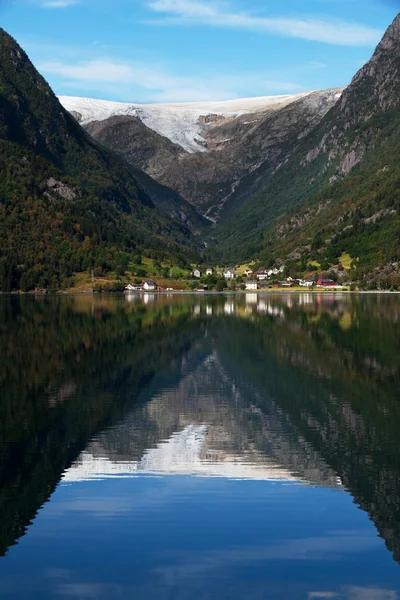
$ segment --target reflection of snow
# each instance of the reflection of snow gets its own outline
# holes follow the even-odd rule
[[[173,435],[169,439],[146,451],[141,460],[137,461],[113,461],[104,456],[96,457],[89,452],[84,452],[79,459],[63,476],[63,481],[77,481],[118,477],[128,477],[147,474],[174,475],[179,474],[240,479],[265,480],[280,480],[294,482],[301,480],[292,475],[289,471],[275,464],[250,463],[245,461],[244,457],[218,454],[218,457],[211,450],[207,450],[206,443],[207,427],[203,425],[189,425],[183,430]]]

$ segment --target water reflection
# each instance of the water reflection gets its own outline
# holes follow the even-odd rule
[[[291,425],[272,399],[262,400],[264,411],[258,407],[263,393],[237,374],[228,373],[223,364],[223,357],[207,343],[198,345],[191,354],[186,356],[172,368],[157,375],[143,394],[139,395],[138,404],[124,421],[96,438],[64,477],[65,481],[146,474],[215,476],[228,478],[312,483],[332,487],[340,487],[340,480]]]
[[[19,556],[25,570],[24,554],[35,541],[34,532],[57,519],[58,540],[50,536],[42,546],[57,554],[61,540],[69,540],[73,530],[77,543],[94,545],[93,530],[87,531],[87,543],[80,539],[80,529],[93,526],[76,515],[92,515],[94,527],[107,531],[104,519],[125,518],[125,526],[110,520],[109,545],[127,543],[125,529],[131,527],[149,539],[140,538],[144,558],[130,565],[137,577],[151,566],[159,575],[140,584],[99,582],[95,579],[64,581],[51,560],[57,593],[38,584],[38,596],[117,597],[207,597],[397,599],[400,577],[372,527],[350,499],[366,512],[396,560],[400,563],[400,449],[399,445],[400,301],[396,296],[362,296],[306,293],[302,294],[182,295],[131,294],[125,297],[0,298],[0,551],[3,555],[29,528],[26,536],[5,560],[7,576],[0,594],[21,596],[12,566]],[[269,574],[267,595],[263,569],[273,559],[275,567]],[[340,563],[340,576],[336,582],[330,570]],[[51,498],[30,529],[37,510]],[[155,545],[153,527],[160,527]]]

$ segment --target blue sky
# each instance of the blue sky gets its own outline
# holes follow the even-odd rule
[[[288,93],[346,85],[358,69],[371,55],[380,38],[400,9],[400,0],[89,0],[0,0],[1,26],[14,36],[58,94],[137,102],[158,102],[225,99]]]

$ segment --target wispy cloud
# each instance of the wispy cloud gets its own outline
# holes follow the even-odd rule
[[[317,68],[325,68],[328,66],[324,63],[319,61],[310,61],[309,64],[314,67]]]
[[[266,77],[262,79],[258,73],[240,74],[236,75],[216,73],[199,74],[193,76],[176,74],[159,65],[116,61],[112,59],[81,61],[47,61],[39,63],[39,70],[45,75],[57,80],[57,87],[102,91],[106,93],[118,91],[119,98],[133,101],[144,96],[151,101],[160,102],[215,100],[230,99],[248,95],[249,90],[257,90],[258,94],[267,95],[304,91],[304,87],[294,81]]]
[[[130,79],[135,75],[134,70],[128,65],[122,63],[114,62],[110,60],[94,60],[82,63],[65,63],[58,61],[53,61],[40,64],[39,69],[43,72],[49,74],[56,75],[64,79],[92,82],[121,83],[125,82]]]
[[[73,5],[79,4],[79,0],[49,0],[42,3],[41,6],[45,8],[65,8],[69,7]]]
[[[370,45],[378,42],[382,34],[381,30],[337,19],[328,19],[308,17],[271,17],[255,16],[249,13],[232,11],[217,1],[189,0],[150,0],[146,5],[154,12],[165,15],[163,19],[154,19],[149,22],[155,24],[172,23],[186,25],[196,23],[215,27],[240,29],[289,37],[305,39],[330,44],[350,46],[357,46]]]

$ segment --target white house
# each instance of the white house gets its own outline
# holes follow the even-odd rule
[[[152,280],[144,280],[142,286],[143,284],[143,289],[147,291],[155,291],[157,288],[157,283]]]
[[[248,277],[253,274],[253,270],[249,269],[247,269],[244,273],[245,276]]]
[[[235,274],[233,270],[227,269],[229,270],[224,271],[224,273],[223,274],[225,279],[233,279],[235,278]]]
[[[299,283],[300,286],[303,287],[311,287],[315,284],[313,283],[315,282],[311,281],[300,280]]]
[[[128,284],[125,288],[125,290],[130,292],[133,291],[139,291],[143,288],[142,287],[141,285],[136,285]]]
[[[196,268],[197,269],[194,269],[192,273],[195,278],[201,278],[201,274],[200,270]]]
[[[258,289],[258,285],[256,281],[254,282],[250,282],[246,283],[246,290],[253,291]]]
[[[206,271],[206,275],[213,275],[213,270],[212,268],[208,268]]]
[[[269,278],[269,272],[263,269],[264,270],[260,270],[257,274],[257,278],[259,281],[263,281]]]

